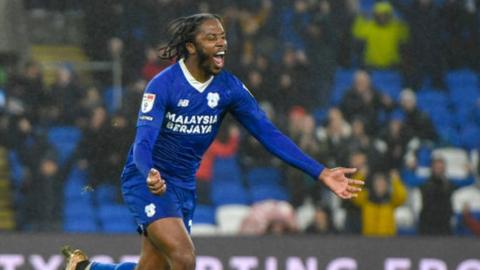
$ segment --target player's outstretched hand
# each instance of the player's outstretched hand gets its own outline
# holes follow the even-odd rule
[[[161,195],[166,192],[167,186],[164,179],[162,179],[160,174],[158,170],[151,168],[149,172],[147,179],[147,185],[150,191],[155,194],[157,195]]]
[[[350,199],[357,196],[361,189],[359,186],[364,184],[364,181],[349,178],[345,175],[354,173],[357,170],[354,168],[345,168],[340,167],[332,169],[325,168],[320,175],[319,179],[338,196],[343,199]]]

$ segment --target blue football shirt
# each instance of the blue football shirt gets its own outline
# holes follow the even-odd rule
[[[167,183],[187,189],[195,189],[195,174],[204,153],[215,138],[225,114],[229,112],[255,137],[272,153],[291,165],[297,167],[316,179],[324,167],[301,151],[292,141],[278,130],[268,119],[244,84],[234,76],[226,71],[222,71],[204,83],[197,82],[187,69],[182,59],[178,62],[160,73],[149,82],[145,90],[138,117],[135,141],[129,152],[122,179],[146,179],[150,168],[156,168]]]

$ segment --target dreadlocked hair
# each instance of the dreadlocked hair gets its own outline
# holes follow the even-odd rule
[[[185,17],[181,17],[174,20],[169,24],[168,28],[168,32],[171,37],[166,46],[159,48],[159,58],[166,60],[178,60],[182,58],[187,58],[188,52],[186,47],[186,43],[193,42],[197,33],[199,27],[203,21],[210,19],[216,19],[221,21],[221,17],[217,15],[208,13],[201,13]]]

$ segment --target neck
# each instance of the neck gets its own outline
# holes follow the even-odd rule
[[[197,58],[191,56],[184,60],[185,65],[190,73],[197,81],[202,83],[207,81],[211,76],[212,75],[208,74],[201,68]]]

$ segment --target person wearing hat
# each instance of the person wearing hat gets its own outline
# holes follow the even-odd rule
[[[401,52],[409,37],[409,31],[406,25],[401,21],[394,17],[394,11],[392,5],[387,2],[377,2],[373,8],[373,19],[366,18],[360,15],[355,20],[352,30],[353,37],[364,43],[363,56],[363,61],[366,66],[371,68],[382,69],[394,68],[401,63]]]

